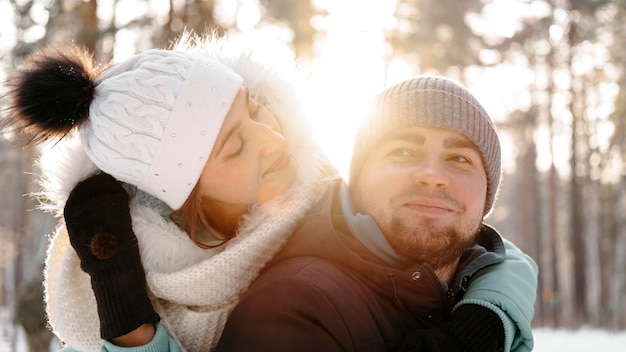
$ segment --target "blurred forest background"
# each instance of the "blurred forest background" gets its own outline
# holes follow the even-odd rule
[[[563,327],[593,326],[608,329],[626,329],[626,93],[626,15],[626,1],[586,0],[251,0],[0,0],[0,79],[25,57],[44,44],[74,42],[86,45],[101,62],[157,47],[166,47],[186,29],[202,33],[214,27],[221,33],[251,31],[276,37],[290,45],[302,65],[310,69],[312,81],[324,66],[328,86],[340,86],[343,93],[329,95],[317,104],[327,107],[327,124],[318,131],[321,141],[341,139],[344,128],[335,128],[342,120],[339,96],[351,95],[354,102],[362,101],[377,88],[417,73],[438,72],[463,82],[482,100],[496,121],[503,140],[505,173],[501,194],[489,222],[536,260],[541,268],[534,326]],[[18,147],[9,136],[0,136],[0,340],[13,351],[19,335],[26,336],[31,351],[46,351],[52,337],[45,324],[42,301],[42,263],[55,220],[36,209],[36,203],[26,195],[36,189],[35,149]],[[359,56],[331,55],[339,48]],[[368,76],[368,89],[359,83]]]

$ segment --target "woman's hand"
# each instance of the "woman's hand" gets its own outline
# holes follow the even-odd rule
[[[111,340],[126,335],[122,342],[128,346],[133,343],[137,346],[145,344],[147,336],[151,339],[154,334],[154,325],[160,318],[153,309],[146,290],[145,273],[141,262],[137,239],[133,231],[129,207],[129,196],[122,186],[111,176],[105,173],[99,173],[81,182],[71,191],[64,209],[64,217],[71,244],[80,259],[81,269],[90,275],[92,288],[97,302],[101,335],[102,339]],[[140,328],[138,332],[130,333]],[[133,335],[137,340],[132,339]]]

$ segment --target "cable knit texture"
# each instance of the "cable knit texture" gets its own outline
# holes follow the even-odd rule
[[[288,142],[288,147],[299,167],[297,180],[287,192],[277,198],[253,207],[244,220],[236,237],[220,248],[200,249],[168,219],[169,207],[149,194],[129,186],[132,221],[139,244],[151,300],[164,326],[173,337],[178,340],[186,351],[208,351],[215,345],[221,333],[226,319],[241,295],[255,278],[266,263],[283,247],[295,226],[321,194],[327,183],[338,176],[312,137],[300,104],[291,53],[283,46],[273,47],[259,39],[231,37],[227,40],[191,42],[184,38],[176,48],[192,51],[215,58],[241,75],[252,96],[274,113],[280,122]],[[99,351],[103,343],[99,336],[99,325],[95,300],[88,275],[81,270],[78,257],[70,245],[64,225],[61,221],[49,247],[45,272],[46,308],[53,331],[61,340],[81,351]],[[97,169],[83,151],[77,138],[68,138],[44,153],[41,160],[44,178],[42,191],[43,207],[60,216],[68,194],[79,181],[94,173]],[[255,53],[273,52],[273,61],[264,60]],[[274,55],[283,51],[288,57],[282,61]]]
[[[96,82],[95,97],[90,106],[88,122],[81,126],[79,134],[87,154],[98,167],[121,181],[129,183],[163,200],[174,209],[180,208],[197,182],[211,151],[226,115],[236,94],[241,86],[242,78],[226,66],[210,58],[187,51],[150,50],[110,66]]]

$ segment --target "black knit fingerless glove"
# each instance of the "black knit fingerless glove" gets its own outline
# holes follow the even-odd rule
[[[78,184],[71,192],[64,209],[64,217],[71,244],[80,258],[81,269],[90,275],[92,288],[96,298],[100,324],[101,337],[107,340],[127,334],[145,323],[157,323],[160,318],[153,308],[147,294],[145,274],[141,261],[136,237],[132,229],[129,205],[129,196],[122,186],[110,175],[103,173],[93,176]]]
[[[504,343],[504,328],[500,317],[490,309],[477,305],[467,304],[459,307],[449,319],[435,328],[416,330],[408,334],[397,351],[402,352],[473,352],[502,351]]]

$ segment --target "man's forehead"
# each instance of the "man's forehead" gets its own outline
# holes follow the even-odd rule
[[[472,141],[468,137],[461,133],[449,129],[436,127],[412,126],[401,127],[386,134],[380,139],[378,144],[394,141],[404,141],[419,144],[423,144],[429,139],[442,139],[445,147],[452,148],[461,148],[465,147],[474,149],[478,149]]]

